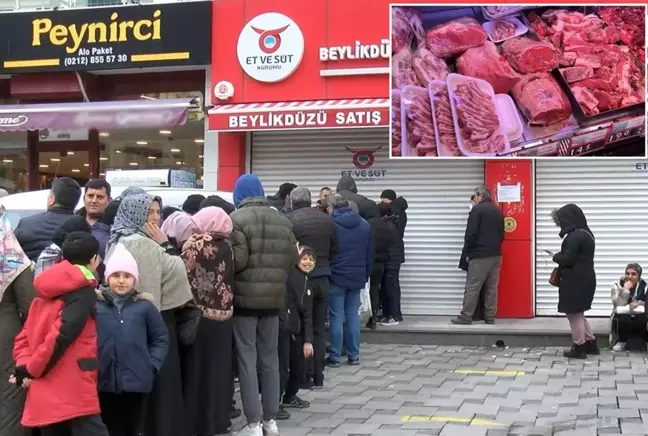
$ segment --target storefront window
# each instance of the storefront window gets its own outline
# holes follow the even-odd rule
[[[38,152],[39,168],[39,189],[49,189],[53,180],[57,177],[69,177],[74,179],[83,187],[89,179],[90,163],[89,165],[90,153],[87,151],[68,151],[64,152]]]
[[[0,136],[0,188],[12,193],[25,191],[27,187],[27,138],[25,132],[3,132]]]
[[[100,138],[100,177],[104,179],[106,171],[115,170],[161,169],[175,169],[188,171],[196,174],[199,185],[202,184],[203,169],[204,125],[203,121],[191,121],[183,126],[157,129],[103,131],[99,133]]]

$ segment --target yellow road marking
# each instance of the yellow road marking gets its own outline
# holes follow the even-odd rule
[[[470,375],[485,375],[507,377],[515,377],[525,375],[525,371],[509,370],[499,370],[477,369],[461,368],[453,371],[449,371],[450,373]]]
[[[505,426],[503,424],[493,420],[478,418],[473,418],[450,416],[419,416],[416,415],[412,416],[405,416],[401,417],[401,422],[407,423],[426,422],[462,423],[467,423],[471,426]]]

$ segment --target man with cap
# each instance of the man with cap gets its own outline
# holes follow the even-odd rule
[[[247,426],[238,433],[242,436],[280,436],[276,420],[279,407],[280,390],[278,353],[279,313],[284,304],[288,273],[297,264],[298,256],[297,243],[289,220],[268,205],[261,182],[255,174],[244,174],[237,180],[233,192],[235,210],[230,216],[234,227],[230,237],[234,255],[236,285],[234,291],[234,333],[239,375],[240,390]],[[259,396],[259,382],[257,374],[257,361],[260,369],[261,385],[261,400]]]

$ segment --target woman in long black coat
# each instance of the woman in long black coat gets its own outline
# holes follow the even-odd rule
[[[600,353],[590,326],[583,312],[590,311],[596,288],[596,276],[594,268],[595,239],[587,224],[587,220],[581,209],[576,204],[568,204],[551,213],[553,220],[560,229],[559,237],[563,238],[561,250],[553,256],[553,261],[558,264],[559,284],[559,295],[558,312],[565,313],[569,321],[573,340],[572,350],[564,352],[564,357],[585,359],[589,353],[596,355]]]

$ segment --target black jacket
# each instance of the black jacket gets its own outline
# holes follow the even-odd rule
[[[73,210],[59,207],[52,207],[48,211],[23,218],[19,221],[18,225],[15,229],[14,233],[25,253],[31,261],[35,261],[43,250],[52,244],[52,238],[56,230],[65,222],[75,215]]]
[[[398,197],[390,203],[390,206],[394,215],[398,216],[398,227],[400,238],[403,240],[408,218],[406,211],[408,207],[408,202],[402,197]]]
[[[376,205],[374,201],[370,200],[366,197],[357,193],[357,187],[353,178],[349,176],[342,176],[339,181],[336,189],[337,193],[347,200],[355,202],[358,207],[358,212],[363,219],[368,220],[372,215],[372,204]]]
[[[389,255],[390,243],[394,242],[390,239],[390,225],[385,222],[380,216],[380,212],[376,203],[370,202],[374,204],[367,204],[366,212],[367,216],[365,219],[370,225],[374,242],[374,264],[379,263],[386,263],[389,259]]]
[[[278,192],[274,195],[270,195],[266,197],[268,204],[272,207],[280,211],[285,208],[285,198],[283,201],[279,196],[279,192]]]
[[[559,290],[558,312],[567,314],[584,312],[590,309],[594,297],[596,286],[596,276],[594,268],[595,239],[587,224],[586,219],[581,209],[573,204],[568,204],[559,209],[556,213],[557,220],[561,230],[559,236],[563,239],[560,252],[553,255],[553,261],[558,264],[560,281]]]
[[[301,335],[305,342],[313,343],[313,317],[312,313],[313,293],[308,284],[308,279],[306,274],[297,267],[294,267],[289,273],[286,285],[285,306],[280,312],[280,328],[295,335]]]
[[[398,217],[395,215],[389,215],[382,218],[386,225],[385,236],[388,241],[388,258],[386,264],[386,268],[393,269],[400,268],[400,266],[404,261],[404,256],[403,241],[399,235],[398,222]]]
[[[330,276],[330,258],[336,255],[338,250],[335,224],[330,216],[313,207],[309,204],[293,204],[293,210],[285,216],[291,221],[296,240],[302,245],[309,246],[314,250],[317,261],[316,267],[310,276],[315,277]]]
[[[501,255],[501,245],[504,239],[504,217],[499,207],[489,202],[484,201],[475,205],[469,214],[465,236],[464,246],[465,254],[469,259],[493,257]]]

